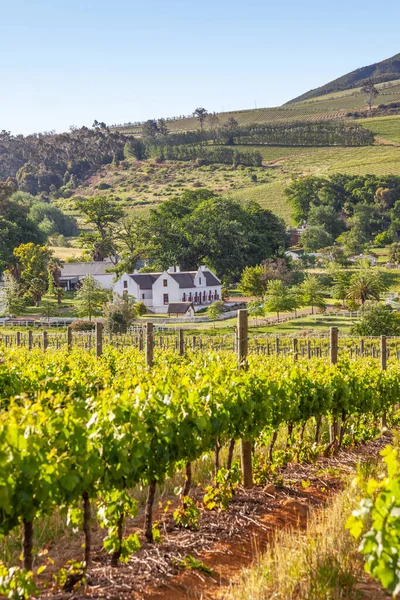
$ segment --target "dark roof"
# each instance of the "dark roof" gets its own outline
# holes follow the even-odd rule
[[[168,309],[167,313],[170,314],[186,314],[191,307],[193,307],[193,303],[171,303],[168,305]]]
[[[204,271],[204,273],[206,281],[206,285],[209,286],[221,285],[221,281],[209,271]]]
[[[139,285],[140,289],[145,290],[150,290],[155,282],[162,273],[141,273],[143,274],[137,273],[139,274],[133,274],[129,276]]]
[[[192,288],[196,287],[194,282],[194,278],[196,274],[195,272],[182,272],[180,273],[169,273],[170,276],[178,283],[180,288]]]
[[[111,269],[115,265],[110,261],[94,261],[92,262],[77,262],[65,263],[61,268],[61,277],[66,278],[83,276],[88,275],[105,275],[107,269]]]

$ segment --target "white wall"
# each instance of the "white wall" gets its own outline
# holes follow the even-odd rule
[[[124,273],[117,282],[113,285],[113,292],[118,294],[122,296],[125,291],[127,291],[129,295],[134,296],[137,301],[141,300],[138,298],[139,290],[138,286],[134,280],[126,273]],[[128,281],[128,286],[126,289],[124,286],[124,281]]]
[[[164,294],[168,294],[168,299],[169,303],[181,302],[181,300],[179,284],[165,271],[160,276],[153,284],[153,304],[154,308],[159,307],[164,307],[164,311],[158,311],[161,312],[166,312],[166,307],[163,300]],[[167,279],[167,287],[164,287],[163,281]]]

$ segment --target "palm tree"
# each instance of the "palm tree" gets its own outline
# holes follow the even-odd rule
[[[379,301],[380,297],[380,293],[386,290],[387,286],[384,281],[382,275],[379,271],[375,271],[364,268],[353,274],[350,280],[349,288],[347,298],[357,301],[360,300],[363,306],[367,300],[374,300]]]

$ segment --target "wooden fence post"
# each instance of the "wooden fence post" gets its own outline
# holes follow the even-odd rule
[[[311,349],[311,342],[309,339],[307,342],[307,355],[308,359],[311,359],[312,354]]]
[[[330,330],[330,360],[331,364],[337,364],[338,360],[338,328],[336,327],[331,327]]]
[[[72,330],[71,326],[68,326],[67,329],[67,348],[68,352],[70,352],[72,348]]]
[[[238,335],[238,349],[237,356],[239,369],[247,369],[248,339],[248,311],[244,309],[238,310],[238,323],[237,327]],[[245,488],[253,488],[252,465],[252,444],[251,440],[241,439],[241,461],[243,480],[243,484]]]
[[[192,339],[192,350],[195,351],[196,349],[196,336],[193,336]]]
[[[298,359],[298,340],[299,339],[295,338],[293,340],[293,356],[295,361],[299,360]]]
[[[100,322],[96,322],[95,330],[96,348],[96,357],[100,357],[102,355],[103,351],[103,324]]]
[[[139,332],[139,340],[138,338],[139,350],[140,352],[143,351],[143,332],[142,328]],[[147,332],[147,327],[148,323],[146,325],[146,330]]]
[[[184,355],[184,331],[183,329],[179,329],[179,355],[182,356]]]
[[[276,354],[279,355],[280,349],[280,341],[278,335],[275,340],[275,342]]]
[[[387,367],[387,340],[386,336],[381,336],[380,342],[381,360],[381,369],[386,371]],[[382,417],[382,427],[386,428],[387,426],[387,417],[386,412],[385,412]]]
[[[152,322],[147,322],[146,325],[146,363],[148,367],[152,367],[154,362],[154,349],[153,345],[154,339],[154,326]]]
[[[48,347],[48,335],[47,331],[43,331],[42,343],[43,345],[43,350],[46,351]]]
[[[18,331],[16,333],[16,345],[18,348],[21,344],[21,333],[22,332]]]
[[[28,350],[32,350],[33,346],[33,333],[30,329],[30,331],[28,331]]]

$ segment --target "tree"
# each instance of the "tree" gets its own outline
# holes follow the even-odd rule
[[[328,233],[323,226],[309,226],[301,235],[299,244],[303,247],[306,252],[315,252],[323,248],[332,244],[333,240],[332,236]]]
[[[265,312],[264,306],[263,302],[259,300],[254,300],[256,301],[252,301],[247,304],[248,311],[251,316],[255,317],[256,323],[256,327],[257,325],[257,318],[263,316]]]
[[[193,114],[198,120],[199,122],[201,131],[203,131],[203,129],[204,123],[208,115],[207,109],[203,108],[196,108],[196,109]]]
[[[390,246],[389,253],[389,262],[396,264],[400,264],[400,244],[399,242],[395,242]]]
[[[376,235],[374,239],[374,245],[378,247],[384,247],[392,243],[393,241],[393,237],[387,230]]]
[[[17,317],[24,311],[25,303],[21,295],[22,291],[16,278],[11,274],[6,272],[4,275],[4,285],[0,289],[0,313],[10,317]]]
[[[105,305],[104,314],[106,321],[106,325],[108,330],[114,333],[125,333],[134,321],[137,315],[137,307],[135,298],[133,296],[125,295],[121,296],[116,294],[115,297]]]
[[[149,139],[151,140],[155,139],[158,135],[159,133],[159,129],[156,121],[151,119],[145,122],[142,127],[142,134],[145,139]]]
[[[45,279],[33,278],[30,283],[29,287],[26,293],[26,297],[32,300],[35,306],[38,307],[42,298],[46,292],[47,283]]]
[[[287,262],[284,258],[269,258],[262,261],[261,265],[263,270],[262,269],[261,280],[265,290],[266,289],[268,282],[272,280],[278,279],[282,281],[287,284],[291,283],[293,279],[293,273]]]
[[[361,88],[361,92],[364,94],[369,110],[372,110],[372,106],[373,102],[378,95],[379,95],[379,91],[378,90],[374,85],[372,80],[367,80]]]
[[[304,178],[294,179],[291,183],[284,191],[292,208],[292,215],[295,222],[299,224],[304,221],[307,220],[310,208],[314,204],[318,205],[320,203],[319,193],[323,186],[326,180],[314,176],[302,177]]]
[[[347,271],[343,269],[339,268],[336,265],[330,269],[333,279],[332,297],[336,299],[342,300],[343,306],[345,305],[345,300],[346,300],[349,288],[351,274]]]
[[[224,309],[224,302],[219,300],[218,300],[214,302],[207,308],[207,315],[214,323],[214,329],[215,327],[215,321],[219,319],[220,315],[223,313]]]
[[[96,231],[94,234],[81,234],[81,244],[88,249],[91,255],[92,260],[101,261],[114,254],[114,247],[113,232],[120,220],[124,215],[123,209],[117,206],[105,196],[78,199],[76,203],[76,208],[86,216],[85,223],[94,227]]]
[[[135,157],[137,161],[141,161],[147,159],[147,150],[146,145],[143,141],[139,139],[134,138],[127,142],[124,147],[124,154],[125,158]]]
[[[375,271],[370,268],[362,268],[351,276],[347,297],[352,300],[360,301],[363,306],[367,300],[374,300],[379,301],[381,293],[387,289],[387,285],[385,283],[382,275],[379,271]]]
[[[342,233],[337,239],[337,242],[342,245],[347,256],[348,255],[359,254],[363,252],[368,240],[361,234],[355,229]]]
[[[44,291],[47,289],[48,267],[49,262],[52,258],[52,251],[46,246],[41,246],[31,242],[26,244],[22,244],[16,248],[15,248],[13,253],[17,263],[17,268],[22,286],[27,290],[31,287],[32,280],[36,279],[42,282],[46,282],[44,286]]]
[[[101,314],[103,306],[106,300],[107,296],[106,292],[102,288],[100,283],[94,279],[91,275],[87,275],[83,280],[75,298],[76,309],[78,316],[87,317],[91,320],[93,316],[97,316]]]
[[[400,315],[390,307],[380,303],[371,302],[367,302],[364,309],[362,311],[361,318],[353,326],[351,330],[351,335],[362,336],[400,336]]]
[[[335,209],[331,206],[317,206],[313,205],[310,209],[307,222],[309,226],[314,226],[323,227],[327,234],[331,235],[333,239],[336,239],[344,229],[344,223],[339,218]]]
[[[185,270],[193,270],[202,264],[206,264],[222,279],[239,278],[245,267],[260,264],[262,260],[275,255],[284,249],[287,240],[284,222],[269,211],[261,208],[256,202],[240,202],[227,198],[222,198],[207,189],[193,191],[185,191],[181,196],[168,199],[155,209],[151,209],[150,216],[142,233],[145,243],[144,252],[148,259],[152,259],[154,268],[164,269],[173,264],[179,265]]]
[[[279,280],[271,280],[268,285],[266,294],[264,307],[266,312],[272,312],[277,314],[277,320],[279,323],[279,316],[281,312],[288,311],[292,311],[294,307],[293,298],[289,287]]]
[[[50,318],[58,315],[58,307],[54,303],[53,299],[50,294],[46,294],[41,300],[39,305],[41,316],[45,318],[49,324]]]
[[[147,239],[146,233],[147,229],[145,220],[141,218],[136,217],[134,218],[124,218],[119,222],[118,226],[115,230],[114,235],[115,246],[119,259],[114,271],[120,275],[125,272],[132,273],[136,267],[139,260],[145,256],[145,247]]]
[[[240,284],[240,288],[241,292],[245,295],[258,297],[262,297],[265,292],[265,286],[262,281],[263,269],[262,265],[257,265],[253,267],[246,267],[243,272],[241,277]]]
[[[321,309],[325,307],[324,293],[324,289],[318,277],[308,273],[303,282],[300,284],[299,289],[302,298],[302,302],[304,306],[311,306],[312,310],[312,314],[314,314],[314,307],[321,308]]]
[[[157,121],[157,126],[159,135],[164,137],[168,136],[169,132],[167,125],[167,123],[165,119],[162,118]]]

